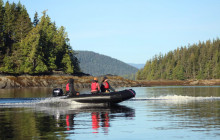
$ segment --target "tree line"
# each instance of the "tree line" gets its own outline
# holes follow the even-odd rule
[[[151,60],[147,61],[145,67],[137,72],[136,79],[141,80],[156,80],[161,79],[174,80],[197,79],[219,79],[220,77],[220,40],[219,38],[211,40],[207,40],[206,42],[200,42],[197,44],[190,45],[178,48],[176,50],[168,52],[168,53],[164,55],[160,54],[159,55],[155,55]]]
[[[69,39],[66,32],[64,27],[57,28],[55,22],[52,22],[50,18],[44,10],[42,17],[38,19],[38,14],[36,11],[33,22],[31,20],[25,6],[18,2],[18,4],[6,2],[5,4],[0,0],[0,73],[19,74],[33,74],[50,73],[54,70],[61,70],[67,73],[71,74],[80,71],[79,64],[74,52],[71,47],[69,43]]]

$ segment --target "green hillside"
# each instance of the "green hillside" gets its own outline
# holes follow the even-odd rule
[[[161,55],[155,55],[151,60],[147,61],[145,67],[137,72],[137,79],[140,80],[150,80],[167,79],[172,80],[176,79],[180,80],[189,79],[219,79],[220,77],[220,41],[217,37],[217,39],[212,41],[210,40],[205,41],[207,42],[200,42],[197,44],[195,44],[179,48],[173,51],[171,51],[164,55],[160,54]]]
[[[123,76],[121,75],[128,75],[136,73],[138,70],[138,69],[123,62],[113,58],[93,52],[89,51],[76,51],[76,56],[78,59],[80,63],[80,67],[82,72],[90,74],[94,76],[104,75],[108,74],[117,75]]]

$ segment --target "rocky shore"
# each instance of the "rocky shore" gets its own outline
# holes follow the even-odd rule
[[[145,84],[143,85],[154,86],[215,86],[220,85],[220,79],[211,79],[207,80],[159,80],[145,81],[141,81]],[[140,83],[142,82],[140,81],[139,81]]]
[[[69,79],[73,77],[74,81],[75,88],[90,88],[91,82],[93,78],[92,76],[70,76],[64,75],[66,76],[61,75],[39,76],[31,76],[27,75],[29,76],[0,76],[0,89],[15,88],[19,88],[38,87],[54,87],[52,88],[59,87],[65,87]],[[115,76],[108,76],[109,79],[112,86],[115,87],[132,87],[147,86],[143,84],[143,82],[134,81],[122,78],[123,77]],[[100,83],[103,78],[104,77],[102,77],[98,77]]]
[[[91,76],[80,76],[60,75],[56,75],[36,76],[25,75],[23,76],[0,76],[0,89],[17,88],[39,87],[53,87],[51,88],[59,87],[65,87],[66,84],[71,77],[75,80],[75,88],[90,88],[90,84],[93,77]],[[145,81],[136,81],[125,79],[119,76],[108,76],[109,79],[112,86],[116,88],[119,87],[137,87],[158,86],[174,86],[181,85],[185,86],[206,85],[210,86],[211,85],[220,85],[220,79],[206,80],[183,80],[185,81],[177,80],[165,80]],[[100,83],[103,77],[98,77],[99,81]]]

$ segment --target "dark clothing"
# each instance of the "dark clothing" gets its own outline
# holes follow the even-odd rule
[[[101,93],[98,91],[93,91],[90,93],[95,94]]]
[[[108,85],[108,86],[106,86],[106,84],[104,80],[101,85],[101,92],[110,92],[110,89],[111,91],[115,92],[115,89],[111,87],[111,85],[109,84],[109,82],[106,81]],[[108,87],[106,88],[106,87]]]
[[[107,88],[106,90],[105,87],[102,83],[100,88],[102,93],[103,92],[106,92]]]
[[[69,84],[68,82],[69,86],[69,91],[65,91],[67,92],[66,95],[69,96],[75,96],[77,92],[75,91],[74,86],[74,80],[73,79],[69,79]],[[67,86],[68,86],[68,85],[67,84]]]

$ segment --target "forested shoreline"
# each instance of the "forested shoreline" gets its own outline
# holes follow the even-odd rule
[[[0,73],[13,74],[50,74],[55,70],[59,70],[69,74],[72,74],[80,71],[79,63],[69,43],[68,37],[64,27],[57,28],[55,22],[52,22],[50,18],[44,10],[42,18],[38,18],[38,13],[35,13],[35,16],[33,22],[31,20],[25,6],[20,3],[16,4],[7,2],[4,4],[2,0],[0,0]]]
[[[43,10],[43,15],[39,18],[36,12],[32,22],[24,5],[19,2],[16,4],[7,2],[4,4],[3,0],[0,0],[0,74],[13,75],[26,75],[24,74],[32,75],[53,74],[54,71],[61,71],[62,73],[69,74],[79,73],[80,69],[79,62],[74,51],[70,46],[68,37],[64,27],[62,26],[58,28],[55,23],[51,21],[50,17]],[[220,79],[220,39],[219,38],[212,40],[208,40],[205,42],[200,42],[197,44],[181,47],[164,55],[160,54],[154,56],[151,60],[147,61],[145,67],[136,73],[136,80],[177,80],[200,79]],[[133,73],[132,77],[134,77]]]
[[[218,38],[211,41],[212,40],[208,40],[205,42],[200,42],[197,44],[190,45],[187,47],[180,47],[173,51],[171,51],[164,55],[160,54],[159,55],[155,55],[151,60],[147,61],[145,67],[137,72],[137,76],[136,79],[139,80],[156,80],[160,79],[169,80],[176,80],[199,79],[220,79],[220,39]]]

